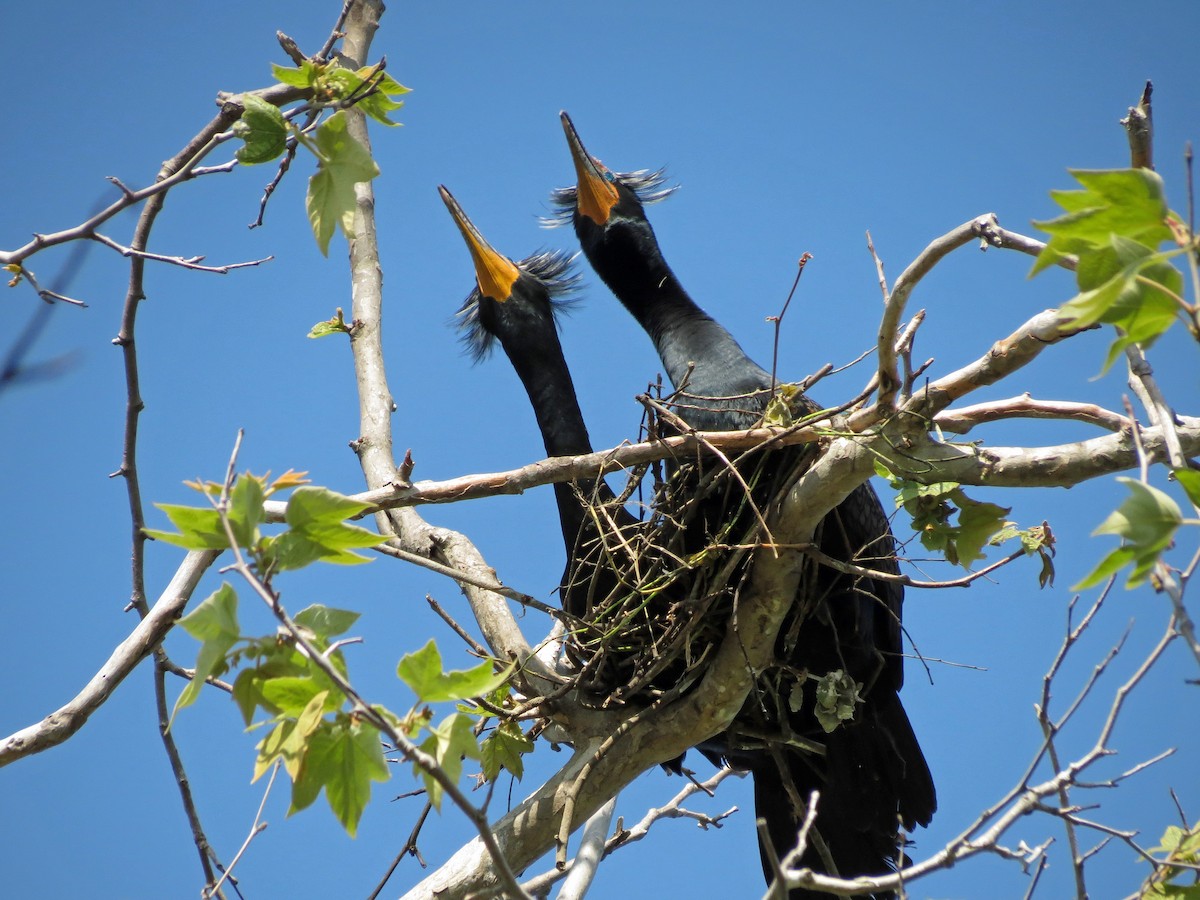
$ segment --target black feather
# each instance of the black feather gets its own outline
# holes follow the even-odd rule
[[[557,324],[559,314],[569,314],[579,303],[580,299],[577,295],[581,285],[581,274],[574,262],[578,255],[559,250],[542,250],[514,263],[524,276],[541,283],[549,294],[552,314]],[[477,282],[453,318],[452,323],[460,332],[460,339],[466,352],[476,364],[487,358],[495,346],[496,336],[485,328],[480,319],[481,302],[496,303],[491,300],[484,301]]]
[[[665,167],[652,170],[646,169],[623,173],[608,173],[612,178],[629,188],[643,205],[658,203],[672,195],[680,186],[676,184],[669,184]],[[550,196],[551,214],[538,219],[542,226],[548,228],[559,227],[572,224],[577,200],[577,185],[572,185],[553,189]]]

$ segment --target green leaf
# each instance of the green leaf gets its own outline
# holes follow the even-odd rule
[[[1041,562],[1038,578],[1040,588],[1053,587],[1056,573],[1053,559],[1049,553],[1043,552],[1040,554]]]
[[[261,705],[273,715],[278,713],[278,709],[268,706],[268,702],[262,694],[262,686],[266,680],[258,668],[247,668],[240,672],[234,682],[232,696],[247,726],[251,726],[256,708]]]
[[[146,535],[189,550],[216,549],[228,549],[229,542],[217,511],[211,508],[201,508],[167,504],[155,504],[179,530],[179,534],[149,529],[145,529]]]
[[[309,60],[304,60],[299,68],[291,68],[272,64],[271,68],[273,75],[279,82],[293,87],[306,88],[314,86],[320,72]]]
[[[485,695],[495,690],[507,680],[511,673],[513,666],[507,666],[497,673],[493,673],[493,664],[490,660],[468,670],[442,671],[442,660],[435,641],[431,639],[423,648],[402,658],[397,668],[398,677],[406,683],[423,703],[461,700]]]
[[[1107,554],[1095,568],[1084,579],[1072,586],[1071,591],[1081,591],[1095,586],[1105,581],[1111,576],[1122,569],[1136,558],[1135,552],[1129,547],[1120,547]]]
[[[327,695],[329,691],[322,691],[320,686],[311,677],[273,677],[263,681],[260,687],[261,697],[284,715],[299,716],[319,693]]]
[[[325,721],[310,736],[306,746],[307,751],[303,763],[298,769],[292,780],[291,803],[288,812],[289,816],[310,806],[316,799],[325,785],[330,769],[325,763],[331,753],[332,746],[336,740],[334,736],[334,724]]]
[[[842,670],[834,670],[819,679],[815,694],[816,699],[815,712],[819,722],[826,733],[830,733],[843,723],[853,719],[857,704],[863,702],[860,692],[863,686]]]
[[[364,147],[347,133],[345,114],[339,111],[323,123],[317,130],[318,171],[310,178],[307,202],[308,216],[321,252],[326,255],[335,228],[339,227],[348,238],[353,238],[353,219],[356,206],[355,184],[369,181],[379,174],[378,166]]]
[[[284,152],[288,135],[288,125],[279,108],[253,94],[244,94],[239,97],[245,111],[233,127],[233,133],[244,141],[245,145],[234,154],[240,163],[247,165],[261,164],[273,160]]]
[[[328,320],[316,323],[310,330],[307,336],[313,339],[339,333],[350,335],[353,330],[345,323],[343,310],[339,307],[336,311],[335,315]]]
[[[201,643],[196,663],[194,676],[184,689],[176,703],[170,721],[179,710],[193,703],[200,691],[206,678],[224,670],[225,655],[239,638],[240,632],[237,617],[237,595],[229,583],[223,583],[221,587],[198,605],[191,613],[179,620],[179,625]]]
[[[332,637],[345,633],[353,626],[361,614],[357,612],[327,607],[319,604],[313,604],[295,615],[294,622],[308,629],[318,636],[327,640]]]
[[[1145,168],[1114,170],[1070,170],[1070,174],[1084,187],[1082,191],[1055,191],[1050,194],[1066,214],[1052,220],[1034,222],[1035,226],[1049,233],[1051,238],[1033,266],[1031,276],[1054,264],[1064,256],[1085,253],[1092,248],[1108,244],[1110,235],[1117,234],[1154,248],[1172,237],[1164,221],[1168,213],[1162,179],[1155,173]]]
[[[1110,534],[1122,537],[1138,550],[1152,551],[1164,548],[1170,541],[1182,518],[1179,507],[1170,496],[1154,487],[1129,477],[1118,477],[1118,481],[1125,484],[1130,489],[1130,496],[1094,530],[1093,535]]]
[[[314,735],[299,776],[293,783],[292,807],[289,814],[310,805],[323,786],[329,806],[350,836],[354,838],[362,812],[370,798],[372,781],[385,781],[389,776],[378,733],[373,727],[360,722],[328,723]]]
[[[483,775],[487,781],[495,781],[502,769],[509,771],[519,780],[523,777],[523,754],[532,752],[534,745],[515,722],[505,722],[500,725],[481,743],[481,760]]]
[[[1183,488],[1190,502],[1196,507],[1200,507],[1200,471],[1188,469],[1174,469],[1172,474]]]
[[[410,92],[410,89],[398,83],[389,75],[383,73],[382,78],[376,79],[376,92],[360,101],[357,106],[377,121],[388,126],[397,126],[401,124],[390,119],[387,114],[403,107],[405,102],[393,99],[397,96]],[[361,75],[367,70],[360,70]]]
[[[296,725],[295,720],[281,720],[256,744],[257,754],[255,765],[252,777],[252,783],[256,781],[271,768],[275,761],[281,757],[282,749]]]
[[[361,502],[324,488],[309,486],[299,488],[292,493],[286,508],[285,519],[288,525],[294,528],[303,530],[318,524],[337,524],[370,508],[371,504]],[[376,535],[376,543],[380,542]]]
[[[260,537],[258,527],[265,519],[263,504],[265,497],[262,485],[258,479],[249,475],[243,475],[237,478],[230,493],[228,516],[234,535],[240,546],[248,548],[256,545]]]
[[[1173,499],[1162,491],[1129,477],[1117,478],[1129,488],[1130,496],[1094,530],[1093,535],[1109,534],[1121,537],[1124,542],[1122,546],[1109,554],[1075,589],[1093,586],[1131,562],[1134,566],[1126,583],[1130,589],[1143,583],[1171,541],[1182,520],[1181,511]]]
[[[380,543],[382,539],[378,534],[367,529],[346,524],[341,520],[370,508],[370,504],[364,504],[323,488],[300,487],[291,495],[285,515],[290,530],[264,543],[264,552],[280,570],[301,568],[317,560],[340,564],[357,564],[369,561],[368,557],[348,552],[352,548],[369,547]]]
[[[431,727],[429,737],[421,744],[421,749],[433,757],[442,771],[455,783],[460,778],[464,757],[480,760],[481,752],[473,731],[472,717],[456,712],[443,719],[436,727]],[[439,812],[443,792],[440,784],[428,773],[413,764],[415,769],[425,783],[428,799]]]
[[[1118,235],[1110,235],[1110,247],[1081,253],[1078,280],[1083,291],[1060,308],[1064,330],[1083,328],[1099,323],[1114,325],[1119,329],[1117,339],[1110,348],[1103,368],[1105,372],[1128,345],[1137,344],[1148,349],[1179,317],[1180,309],[1174,297],[1182,291],[1182,276],[1164,257],[1149,247]],[[1106,262],[1104,266],[1085,265],[1102,256]]]
[[[959,506],[958,529],[955,540],[959,564],[965,567],[977,560],[983,559],[984,555],[981,551],[1006,524],[1006,517],[1012,509],[985,502],[975,501],[960,490],[954,493],[954,502]]]

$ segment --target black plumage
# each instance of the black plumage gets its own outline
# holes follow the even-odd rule
[[[462,233],[475,264],[477,283],[457,313],[465,346],[476,360],[484,359],[498,340],[528,394],[548,456],[574,456],[592,453],[590,440],[557,333],[556,312],[568,304],[579,279],[572,271],[570,255],[559,252],[538,253],[515,263],[492,249],[444,186],[438,190]],[[614,500],[614,494],[603,479],[582,479],[574,483],[555,483],[554,490],[567,560],[560,588],[564,610],[579,618],[586,616],[595,596],[605,597],[616,588],[618,570],[605,561],[592,512],[598,506],[611,504],[613,524],[618,529],[637,527],[637,520]]]
[[[903,588],[894,582],[845,575],[821,566],[803,584],[775,650],[780,672],[820,676],[841,669],[864,686],[853,719],[826,734],[815,717],[813,679],[802,680],[800,709],[752,696],[742,716],[781,735],[774,748],[741,753],[732,745],[727,751],[731,761],[754,772],[757,815],[766,821],[774,851],[780,856],[794,846],[802,815],[788,787],[805,800],[814,788],[821,792],[815,839],[801,862],[806,866],[847,877],[885,874],[895,863],[899,846],[898,826],[928,825],[937,805],[932,778],[898,695],[903,683],[901,620]],[[676,411],[689,427],[699,430],[739,430],[759,423],[775,383],[770,374],[751,360],[727,331],[694,303],[665,261],[643,206],[665,195],[660,173],[613,174],[587,153],[565,112],[562,120],[578,176],[577,186],[556,191],[553,199],[573,223],[587,261],[650,336],[673,384],[686,392]],[[864,483],[823,521],[817,541],[827,555],[890,574],[898,573],[889,523],[873,488]],[[756,505],[765,510],[804,450],[782,449],[752,457],[748,478]],[[727,514],[724,504],[707,503],[697,540],[709,540]],[[781,739],[796,736],[816,747],[816,752],[800,751]],[[814,402],[800,396],[792,405],[800,415],[817,409]],[[767,852],[763,847],[764,870],[770,880]],[[794,890],[793,898],[814,895]]]

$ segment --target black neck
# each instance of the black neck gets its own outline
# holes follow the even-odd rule
[[[624,201],[616,207],[607,227],[601,228],[584,217],[577,217],[577,232],[591,265],[652,339],[672,384],[694,395],[712,398],[738,396],[770,387],[770,375],[749,358],[728,331],[709,316],[688,295],[664,259],[651,226],[638,205],[632,208]],[[744,422],[718,421],[705,410],[682,413],[694,428],[744,427]]]
[[[592,452],[590,440],[579,406],[572,379],[552,323],[542,334],[523,333],[518,336],[499,333],[500,341],[530,400],[548,456],[576,456]],[[586,511],[570,483],[555,483],[554,488],[565,545],[569,554],[574,547],[586,516]],[[596,479],[581,479],[577,482],[579,490],[589,496],[596,487]],[[609,497],[613,496],[602,480],[599,487]]]

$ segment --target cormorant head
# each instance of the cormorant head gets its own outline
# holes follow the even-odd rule
[[[535,342],[549,329],[552,334],[556,326],[556,313],[570,307],[580,277],[572,267],[573,255],[560,251],[542,251],[516,262],[494,251],[445,186],[439,186],[439,192],[462,234],[475,264],[476,284],[456,314],[457,325],[461,332],[464,345],[477,362],[491,353],[496,339],[526,343]]]
[[[644,205],[659,202],[675,191],[678,187],[667,185],[664,169],[642,170],[626,173],[614,173],[587,152],[568,114],[563,110],[560,117],[577,174],[577,185],[555,189],[550,200],[555,209],[553,215],[542,220],[549,227],[573,222],[581,237],[585,230],[606,229],[625,221],[645,221]]]

